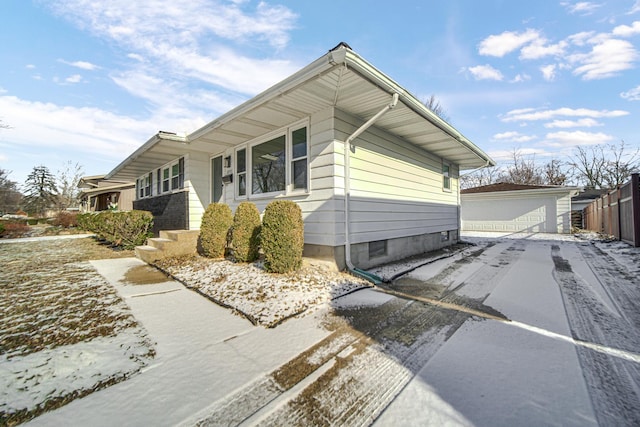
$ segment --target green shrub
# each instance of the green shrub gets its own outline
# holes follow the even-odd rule
[[[233,222],[233,218],[231,210],[228,205],[219,203],[213,203],[208,206],[203,215],[200,230],[199,242],[201,251],[205,256],[213,258],[220,258],[224,257],[227,244],[229,230]]]
[[[232,237],[232,245],[234,257],[238,262],[253,262],[258,258],[259,252],[259,236],[261,225],[259,209],[251,202],[242,202],[237,207],[233,218]]]
[[[261,235],[261,243],[265,258],[265,267],[268,271],[276,273],[283,273],[296,270],[301,267],[304,242],[304,228],[301,210],[297,204],[291,201],[280,200],[269,203],[264,212]]]
[[[38,223],[38,219],[36,218],[28,218],[27,220],[27,224],[30,225],[37,225]]]
[[[77,219],[78,227],[96,234],[98,238],[104,240],[113,245],[129,249],[145,244],[146,240],[152,235],[153,215],[147,211],[134,210],[123,212],[102,211],[98,213],[87,213],[77,215]]]
[[[5,229],[4,221],[0,221],[0,236],[4,235]]]

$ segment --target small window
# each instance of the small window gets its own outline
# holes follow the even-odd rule
[[[153,174],[151,173],[149,173],[145,178],[145,197],[148,197],[152,195],[151,191],[152,191]]]
[[[446,190],[451,190],[450,168],[449,164],[443,163],[442,167],[443,183],[443,189]]]
[[[162,192],[166,192],[170,191],[170,169],[171,168],[167,167],[163,169],[162,176]]]
[[[383,256],[387,254],[387,242],[386,240],[382,240],[380,241],[375,241],[369,242],[369,259]]]
[[[294,189],[307,189],[307,128],[303,127],[292,132],[292,145],[291,178]]]
[[[450,240],[450,232],[448,231],[442,231],[441,234],[441,240],[442,242],[446,242]]]
[[[246,178],[246,149],[241,149],[236,152],[236,163],[237,185],[237,196],[246,196],[246,187],[247,183]]]

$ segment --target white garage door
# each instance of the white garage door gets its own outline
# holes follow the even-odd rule
[[[558,233],[556,197],[528,197],[526,198],[516,198],[485,200],[462,200],[461,211],[462,229],[468,231],[494,231],[517,232],[523,231],[532,232]]]

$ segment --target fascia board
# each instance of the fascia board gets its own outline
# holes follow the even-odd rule
[[[498,191],[478,193],[461,194],[461,200],[475,200],[488,199],[493,200],[509,198],[519,198],[531,196],[571,196],[578,192],[581,189],[578,187],[559,187],[555,188],[534,189],[526,190]]]

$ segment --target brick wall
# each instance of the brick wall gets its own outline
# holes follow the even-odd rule
[[[137,210],[143,210],[150,211],[154,217],[154,224],[153,229],[154,235],[158,235],[160,230],[184,230],[189,228],[188,217],[188,190],[150,198],[133,201],[133,208]]]

